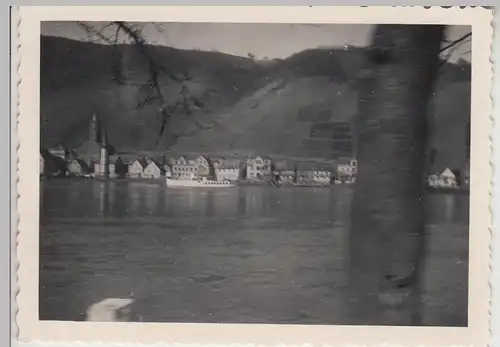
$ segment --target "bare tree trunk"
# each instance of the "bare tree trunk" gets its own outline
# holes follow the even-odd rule
[[[356,126],[358,137],[357,153],[358,171],[351,212],[348,301],[346,315],[350,324],[405,325],[418,325],[419,307],[419,265],[423,256],[424,220],[424,181],[426,134],[426,111],[438,69],[440,45],[443,34],[443,26],[425,25],[378,25],[375,31],[369,57],[369,64],[359,85],[359,113]]]

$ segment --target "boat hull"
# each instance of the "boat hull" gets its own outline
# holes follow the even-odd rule
[[[171,179],[167,178],[166,181],[167,187],[184,188],[226,188],[233,187],[236,185],[229,182],[212,181],[206,180],[183,180]]]

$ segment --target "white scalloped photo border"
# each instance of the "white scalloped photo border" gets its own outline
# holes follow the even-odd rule
[[[489,286],[491,225],[490,196],[492,169],[490,164],[492,123],[490,118],[492,107],[491,91],[492,67],[490,56],[493,34],[492,11],[484,8],[401,7],[387,6],[360,7],[254,6],[195,6],[133,7],[83,6],[37,7],[19,8],[19,20],[12,23],[19,28],[18,36],[19,60],[17,66],[19,74],[17,128],[18,141],[17,202],[17,276],[16,319],[19,341],[25,342],[89,344],[127,346],[131,344],[149,344],[177,346],[297,346],[325,347],[330,346],[486,346],[489,338],[489,318],[490,290]],[[469,326],[465,328],[439,327],[318,326],[288,325],[152,323],[39,321],[38,316],[38,254],[39,180],[38,176],[39,150],[39,105],[40,23],[47,20],[90,21],[107,21],[114,20],[160,22],[301,23],[383,24],[433,24],[468,25],[472,26],[471,149],[470,235],[469,286]]]

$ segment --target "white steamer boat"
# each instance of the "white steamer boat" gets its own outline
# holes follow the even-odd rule
[[[236,185],[228,181],[221,181],[207,180],[206,178],[198,179],[180,179],[166,178],[166,183],[167,187],[215,187],[213,188],[220,187],[233,187]]]

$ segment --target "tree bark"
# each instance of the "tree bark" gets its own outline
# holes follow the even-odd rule
[[[350,324],[403,325],[419,325],[420,300],[419,295],[419,276],[424,244],[424,186],[427,110],[439,63],[439,53],[444,27],[436,25],[378,25],[375,30],[366,68],[358,86],[359,96],[359,113],[356,122],[358,171],[351,211],[351,226],[349,250],[349,278],[346,316]]]

